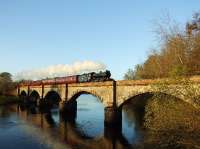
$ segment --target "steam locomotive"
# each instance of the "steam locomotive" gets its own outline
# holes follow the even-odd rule
[[[58,77],[50,79],[46,79],[34,81],[25,81],[20,83],[21,86],[27,86],[29,85],[34,86],[38,86],[43,84],[46,85],[53,85],[62,84],[67,83],[65,84],[77,83],[94,82],[100,82],[112,80],[110,77],[111,77],[111,74],[109,70],[107,70],[103,72],[101,70],[99,73],[93,72],[89,73],[85,73],[81,75],[77,75],[64,77]]]

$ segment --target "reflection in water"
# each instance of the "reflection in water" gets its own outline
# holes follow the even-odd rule
[[[56,123],[55,122],[51,113],[51,112],[45,114],[45,119],[48,124],[53,127],[54,127]]]
[[[65,118],[61,117],[58,109],[49,110],[48,113],[38,113],[38,109],[32,110],[24,110],[23,106],[17,110],[16,106],[4,107],[0,107],[0,149],[14,148],[19,149],[24,148],[45,149],[56,148],[54,149],[71,148],[92,148],[98,149],[106,148],[104,149],[143,148],[180,148],[177,144],[177,139],[180,143],[183,140],[181,135],[175,135],[170,131],[164,132],[164,136],[161,132],[154,132],[145,130],[143,125],[144,119],[143,115],[144,109],[139,108],[134,103],[130,102],[122,106],[122,130],[116,127],[104,127],[104,106],[96,97],[89,95],[82,95],[77,100],[77,116],[76,121],[65,121]],[[186,147],[190,148],[195,146],[199,148],[198,139],[192,141],[190,136],[187,136],[190,142],[184,142],[188,145],[182,145],[181,147]],[[181,105],[179,102],[179,106],[174,109],[181,111]],[[161,107],[160,109],[173,109],[173,105],[169,105],[172,107],[165,108]],[[153,111],[156,112],[152,106],[154,104],[149,104]],[[37,111],[37,114],[31,114],[31,111]],[[141,96],[138,101],[142,101]],[[184,103],[183,105],[184,109],[186,107]],[[161,115],[162,111],[158,111]],[[173,111],[173,115],[177,116]],[[158,118],[162,121],[162,117]]]
[[[59,109],[57,108],[55,108],[51,110],[51,114],[53,119],[56,124],[58,124],[60,120],[59,115]]]
[[[142,128],[140,128],[141,126],[141,121],[142,121],[140,116],[139,115],[140,113],[134,108],[132,104],[126,104],[128,105],[124,105],[122,109],[122,132],[123,134],[126,138],[130,144],[134,144],[138,142],[141,138],[142,140],[141,136]]]
[[[0,132],[0,148],[3,149],[19,149],[26,148],[33,149],[37,148],[48,149],[53,147],[52,144],[56,144],[56,141],[48,139],[46,139],[46,135],[45,134],[41,132],[41,130],[36,127],[33,127],[32,124],[30,125],[27,123],[26,118],[27,115],[26,112],[20,113],[23,114],[19,116],[22,118],[24,118],[24,120],[21,120],[15,112],[12,112],[14,107],[0,107]],[[5,116],[5,115],[1,113],[10,113]],[[66,144],[65,147],[66,149]]]
[[[88,134],[86,135],[92,137],[96,137],[102,135],[103,135],[104,127],[104,107],[100,100],[94,96],[90,95],[81,95],[77,100],[77,117],[76,121],[78,129],[83,133]]]

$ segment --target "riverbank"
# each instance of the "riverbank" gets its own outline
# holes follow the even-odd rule
[[[0,105],[4,105],[17,103],[21,101],[20,100],[19,97],[13,96],[0,96]]]

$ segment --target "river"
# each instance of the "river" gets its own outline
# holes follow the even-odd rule
[[[8,106],[0,106],[0,149],[45,149],[88,148],[103,148],[107,149],[124,148],[200,148],[200,140],[199,129],[194,136],[189,135],[186,133],[180,133],[168,131],[160,133],[157,131],[148,131],[142,127],[140,113],[136,112],[132,104],[125,105],[122,109],[122,129],[108,128],[104,128],[104,107],[98,98],[91,95],[81,95],[77,100],[77,119],[73,122],[66,122],[60,117],[58,109],[52,109],[51,113],[45,114],[38,113],[33,115],[30,111],[18,109],[16,105]],[[200,121],[196,121],[198,126]],[[190,140],[190,142],[185,142],[185,140]],[[199,115],[195,116],[199,118]]]

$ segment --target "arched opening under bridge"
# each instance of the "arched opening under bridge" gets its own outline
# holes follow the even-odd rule
[[[78,91],[80,92],[75,93],[69,101],[78,107],[75,107],[76,111],[76,120],[75,120],[77,128],[77,131],[83,135],[81,136],[86,136],[89,138],[94,138],[104,134],[104,108],[105,108],[102,100],[96,93],[92,92],[82,91]]]
[[[27,96],[27,93],[25,91],[21,91],[20,96],[21,98],[22,96],[22,98]]]
[[[44,98],[44,101],[47,107],[47,108],[51,109],[54,108],[58,108],[59,107],[59,103],[61,100],[61,98],[59,94],[55,91],[49,91]]]
[[[34,90],[35,91],[32,91],[29,97],[30,102],[35,106],[38,106],[39,104],[40,96],[38,92]]]
[[[28,98],[27,94],[24,90],[22,91],[21,92],[19,96],[20,100],[20,101],[19,105],[18,105],[21,111],[24,111],[27,103],[27,98]]]
[[[140,139],[141,139],[142,135],[142,130],[146,129],[161,130],[179,130],[183,128],[197,128],[197,126],[195,126],[197,121],[200,122],[200,118],[198,121],[198,118],[194,115],[200,114],[193,106],[181,99],[168,94],[156,92],[157,93],[147,92],[149,93],[140,94],[132,97],[127,100],[118,108],[121,108],[123,113],[122,116],[122,127],[123,125],[122,131],[126,137],[129,141]],[[133,143],[135,142],[131,142],[129,143]]]

